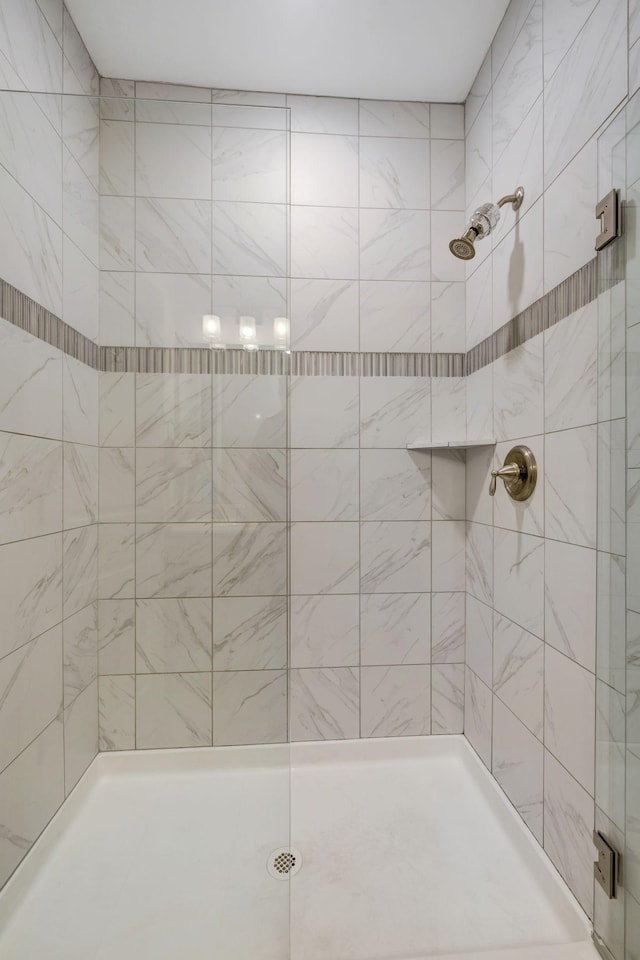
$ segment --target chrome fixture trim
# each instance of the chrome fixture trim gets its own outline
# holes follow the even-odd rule
[[[536,487],[538,470],[535,457],[531,450],[525,446],[519,445],[512,448],[506,455],[503,467],[493,471],[489,491],[490,496],[495,496],[498,477],[504,481],[506,491],[514,501],[525,501],[532,495]]]

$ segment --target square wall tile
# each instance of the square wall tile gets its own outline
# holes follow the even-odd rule
[[[356,595],[295,596],[291,598],[290,619],[291,643],[291,667],[296,668],[306,668],[358,666],[360,661],[360,598]],[[366,616],[363,610],[363,624]]]
[[[351,522],[296,522],[291,525],[291,595],[328,594],[358,594],[359,574],[359,524]]]
[[[595,671],[596,637],[596,554],[594,550],[548,539],[545,543],[545,641],[559,651],[579,663],[591,672]]]
[[[362,137],[360,141],[360,166],[359,189],[360,206],[366,208],[429,209],[430,192],[429,181],[430,159],[429,144],[425,139]]]
[[[104,676],[99,678],[98,687],[99,727],[99,747],[100,751],[125,750],[135,749],[135,676],[122,676]]]
[[[431,524],[425,521],[403,522],[364,522],[360,524],[360,591],[364,593],[415,592],[419,593],[428,590],[430,584],[431,568]]]
[[[211,669],[211,601],[207,598],[164,599],[138,600],[136,604],[136,670],[137,674],[150,673],[201,672]]]
[[[283,130],[259,129],[247,129],[240,126],[213,127],[213,200],[250,201],[269,203],[285,203],[287,199],[287,133]]]
[[[359,674],[356,668],[290,670],[289,734],[292,741],[352,739],[360,736],[359,701]]]
[[[381,450],[361,450],[360,455],[360,518],[364,520],[421,520],[430,518],[431,459],[429,455],[417,451]]]
[[[291,202],[295,205],[309,205],[347,207],[356,207],[358,203],[358,137],[292,132],[291,137]]]
[[[360,351],[427,352],[430,348],[430,284],[424,282],[375,280],[377,281],[360,281]]]
[[[287,601],[285,597],[224,597],[213,600],[213,671],[282,669],[287,664]]]
[[[465,592],[453,592],[451,593],[433,593],[431,599],[431,663],[462,663],[465,658],[465,639],[466,629]]]
[[[218,522],[281,521],[286,520],[287,474],[286,454],[284,450],[250,449],[213,450],[213,483],[203,487],[203,502],[210,495],[213,499],[213,520]],[[209,452],[197,451],[205,455]]]
[[[334,378],[330,377],[292,377],[289,398],[290,428],[290,445],[294,448],[357,448],[359,444],[359,391],[360,383],[357,377]]]
[[[434,664],[431,668],[431,734],[459,734],[463,732],[464,724],[464,678],[465,668],[463,663],[454,663],[450,664]]]
[[[361,595],[360,600],[361,619],[360,624],[360,662],[365,665],[426,664],[430,662],[430,619],[431,599],[428,593],[408,594],[383,594]]]
[[[296,206],[291,208],[291,277],[299,278],[357,279],[359,275],[358,260],[358,210],[351,208],[313,206]]]
[[[211,594],[211,576],[212,526],[207,523],[169,523],[147,524],[138,523],[136,529],[136,586],[137,596],[143,598],[188,597],[203,597]]]
[[[213,597],[238,596],[280,596],[286,593],[287,552],[286,526],[282,523],[215,523],[213,527]],[[208,596],[211,589],[209,585],[201,595]]]
[[[357,520],[359,499],[358,486],[359,466],[357,450],[293,450],[290,456],[290,508],[292,521],[344,521]]]
[[[164,673],[136,677],[136,745],[137,749],[206,746],[212,744],[212,710],[211,673]]]
[[[291,340],[293,349],[301,350],[350,351],[358,349],[358,285],[356,281],[348,280],[311,279],[300,280],[293,279],[291,283]]]
[[[213,673],[213,746],[250,744],[281,743],[287,741],[287,678],[285,672],[270,670]]]
[[[361,667],[361,733],[362,737],[417,736],[429,734],[431,729],[430,712],[431,691],[430,686],[430,666],[403,665],[384,667]]]

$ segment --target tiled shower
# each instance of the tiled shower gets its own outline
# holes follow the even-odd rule
[[[62,0],[0,0],[0,608],[0,716],[0,883],[6,882],[99,753],[463,734],[562,877],[615,960],[640,958],[635,518],[637,415],[635,161],[640,23],[636,0],[512,0],[464,105],[249,92],[100,77]],[[521,183],[526,197],[517,216],[508,211],[467,267],[447,250],[478,204],[510,192]],[[534,450],[541,476],[532,500],[516,506],[501,487],[489,498],[489,478],[517,441]],[[593,882],[594,826],[624,852],[621,897],[610,902]],[[626,238],[595,256],[595,204],[613,187],[621,191]]]

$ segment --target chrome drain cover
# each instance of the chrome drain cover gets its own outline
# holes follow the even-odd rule
[[[298,872],[302,865],[302,857],[299,851],[291,847],[282,847],[270,854],[267,863],[267,868],[268,872],[274,879],[283,880],[287,880]]]

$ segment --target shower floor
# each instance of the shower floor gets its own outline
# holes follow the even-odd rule
[[[598,956],[589,941],[589,924],[574,899],[462,737],[408,739],[100,755],[0,896],[0,956],[5,960],[340,960],[409,960],[429,956],[456,960],[482,952],[482,960],[588,960]],[[267,868],[276,850],[290,842],[302,854],[302,868],[288,880],[273,879]]]

